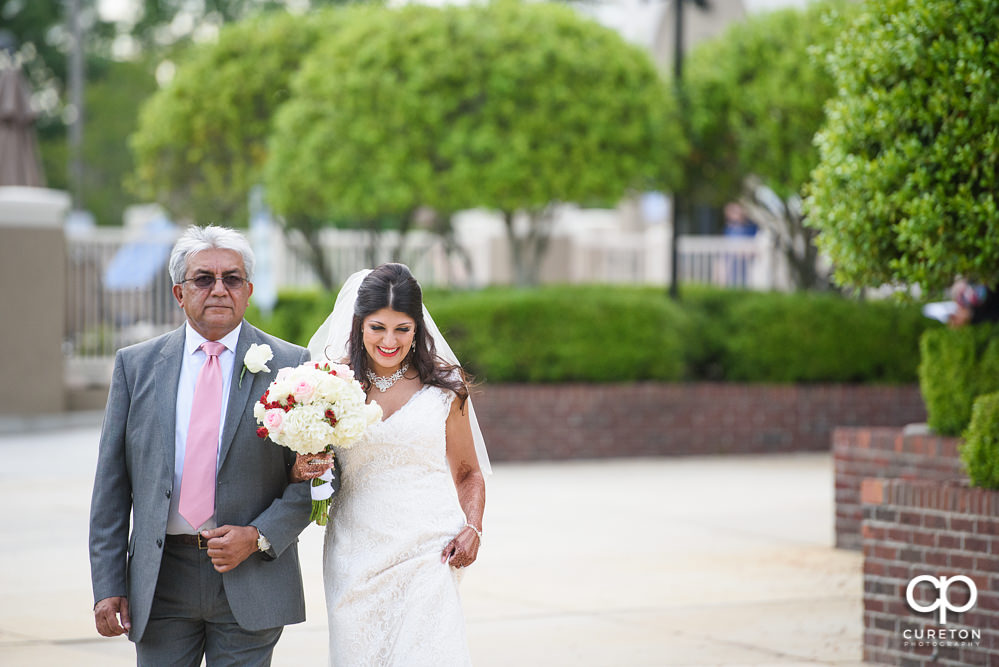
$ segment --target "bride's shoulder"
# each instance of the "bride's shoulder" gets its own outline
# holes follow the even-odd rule
[[[446,403],[450,404],[455,397],[467,395],[469,389],[468,382],[469,378],[461,367],[457,365],[440,363],[437,367],[437,380],[434,384],[436,388]]]
[[[464,370],[459,366],[446,363],[437,363],[437,371],[438,377],[442,379],[445,383],[457,386],[464,384],[466,380]]]

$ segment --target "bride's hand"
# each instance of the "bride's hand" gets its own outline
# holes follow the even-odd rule
[[[475,562],[481,541],[478,534],[471,528],[466,526],[447,544],[442,553],[442,563],[449,563],[452,567],[459,568],[467,567]]]
[[[313,454],[297,454],[295,462],[289,472],[289,481],[293,483],[315,479],[334,466],[335,462],[333,452]]]

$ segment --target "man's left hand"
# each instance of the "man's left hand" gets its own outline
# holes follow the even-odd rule
[[[211,558],[214,568],[221,573],[229,571],[236,567],[257,550],[257,541],[259,534],[256,528],[252,526],[240,526],[224,525],[214,529],[202,531],[201,536],[208,539],[208,547],[207,554]]]

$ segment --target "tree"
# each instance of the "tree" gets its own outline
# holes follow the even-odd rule
[[[294,224],[317,224],[321,221],[406,221],[423,205],[444,214],[477,206],[501,211],[507,224],[519,284],[533,283],[547,240],[547,215],[555,203],[614,204],[631,189],[668,186],[678,180],[682,136],[671,118],[672,99],[646,54],[612,32],[560,5],[499,2],[483,6],[434,8],[417,5],[369,12],[343,28],[336,40],[327,40],[304,60],[289,102],[279,111],[267,175],[268,190],[275,209]],[[529,219],[527,234],[518,233],[514,221],[519,212]]]
[[[199,33],[256,12],[285,7],[287,0],[206,0],[198,4],[183,0],[134,0],[132,17],[115,21],[101,13],[101,3],[96,0],[79,0],[82,29],[86,79],[82,157],[85,164],[82,187],[82,207],[93,212],[100,223],[119,223],[123,209],[136,200],[122,187],[124,176],[133,168],[126,141],[135,128],[136,106],[156,88],[153,72],[161,59],[171,57]],[[39,113],[37,128],[49,187],[68,188],[67,107],[66,97],[67,55],[72,41],[67,29],[68,3],[61,0],[0,0],[0,42],[6,42],[1,33],[10,33],[34,94]],[[339,0],[298,0],[297,7],[339,4]],[[133,52],[127,56],[115,51],[116,39],[131,43]]]
[[[199,32],[204,37],[206,29],[245,19],[260,12],[284,10],[293,5],[302,11],[329,5],[347,4],[352,0],[202,0],[196,3],[189,0],[129,0],[112,4],[126,6],[132,16],[111,18],[102,14],[100,0],[79,0],[81,22],[84,32],[84,48],[90,60],[120,60],[123,56],[113,56],[116,40],[130,41],[137,52],[130,60],[156,59],[168,56],[172,47],[190,43]],[[64,0],[0,0],[0,32],[9,32],[17,42],[16,47],[23,59],[25,71],[36,89],[53,89],[63,94],[67,72],[66,54],[70,45],[67,24],[68,1]],[[45,111],[54,117],[59,115],[46,105]]]
[[[68,66],[68,56],[72,43],[65,14],[67,2],[26,2],[22,0],[0,0],[0,48],[11,49],[17,62],[21,64],[31,89],[33,106],[38,114],[35,123],[47,187],[65,188],[68,184],[67,118],[71,117],[64,99]],[[112,29],[111,24],[101,20],[95,9],[96,0],[80,0],[80,24],[85,28],[83,46],[87,70],[95,80],[99,80],[109,73],[109,64],[103,56],[101,45],[105,44]]]
[[[718,205],[742,196],[756,214],[778,237],[799,288],[815,287],[821,282],[814,243],[815,232],[805,226],[799,195],[819,157],[812,141],[823,120],[825,102],[835,94],[834,83],[823,62],[824,52],[840,39],[848,17],[857,12],[854,5],[843,0],[823,0],[801,10],[789,9],[756,15],[733,25],[720,37],[697,46],[688,58],[684,88],[688,103],[691,150],[686,161],[690,192],[697,202]]]
[[[217,221],[235,225],[245,219],[249,190],[261,181],[274,112],[289,96],[289,81],[304,54],[310,50],[318,38],[334,28],[333,14],[325,12],[307,17],[274,12],[222,28],[217,42],[195,48],[179,65],[171,83],[156,93],[142,109],[138,129],[130,140],[136,163],[132,187],[142,196],[162,204],[173,214],[202,222]]]
[[[82,188],[84,208],[92,212],[97,220],[104,224],[121,224],[125,207],[138,202],[136,198],[126,191],[122,184],[133,168],[132,156],[123,144],[128,134],[136,128],[140,105],[156,90],[156,82],[148,62],[123,62],[105,61],[101,75],[86,88],[85,101],[87,111],[86,130],[83,136],[82,155],[86,167]]]
[[[923,0],[873,0],[838,44],[829,59],[839,94],[829,104],[825,126],[816,138],[821,158],[813,173],[807,205],[811,224],[820,231],[818,243],[835,262],[835,278],[846,286],[918,285],[927,290],[943,289],[959,275],[995,287],[999,281],[999,218],[996,200],[999,177],[999,45],[999,0],[971,0],[954,4]]]
[[[50,90],[59,95],[63,93],[67,72],[67,54],[70,42],[66,25],[65,2],[61,1],[30,2],[25,0],[0,0],[0,32],[8,32],[16,42],[14,46],[23,61],[25,72],[34,90]],[[85,50],[93,57],[101,58],[106,55],[104,48],[113,32],[112,24],[102,20],[96,10],[96,0],[81,0],[81,22],[85,29]],[[49,101],[42,105],[41,125],[45,127],[57,121],[61,108]]]

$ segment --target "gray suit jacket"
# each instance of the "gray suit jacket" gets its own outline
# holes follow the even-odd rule
[[[161,563],[171,494],[180,491],[173,488],[176,396],[186,331],[182,328],[117,352],[101,437],[90,518],[90,556],[95,603],[110,596],[128,596],[132,626],[129,639],[139,642],[147,624]],[[226,595],[237,623],[251,631],[304,621],[305,609],[297,546],[298,536],[308,523],[311,503],[309,483],[288,484],[288,471],[296,456],[290,450],[258,437],[251,409],[281,367],[298,365],[309,358],[308,351],[266,334],[243,321],[236,349],[232,381],[222,436],[216,490],[216,518],[218,525],[253,525],[269,539],[273,549],[267,553],[256,552],[236,568],[222,575]],[[252,343],[269,344],[275,356],[268,364],[271,372],[246,373],[239,387],[245,352]],[[129,513],[132,517],[132,531],[129,537]]]

